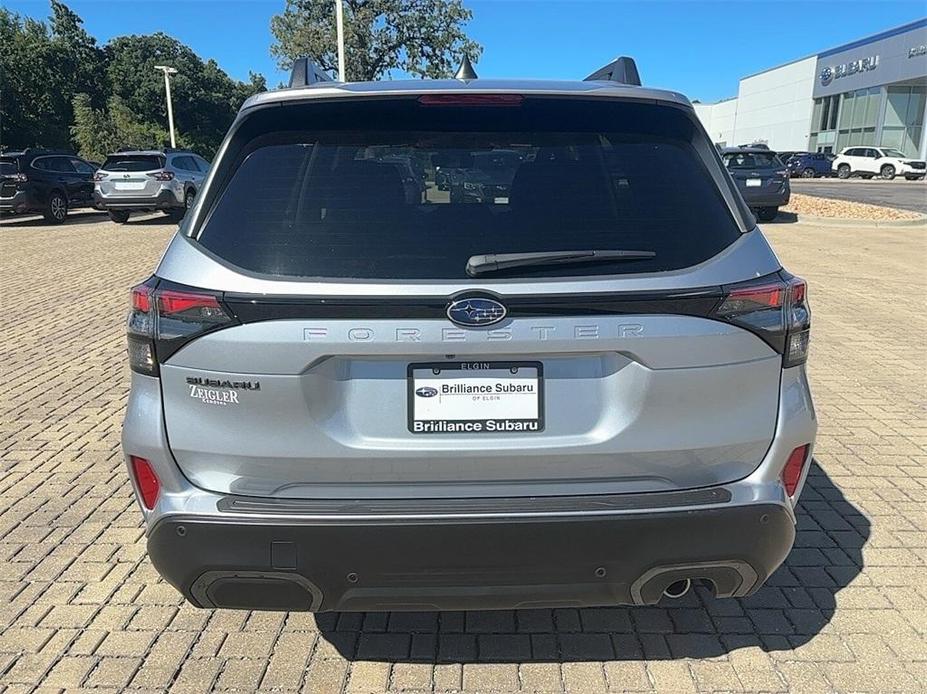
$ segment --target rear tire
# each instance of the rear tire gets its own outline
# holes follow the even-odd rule
[[[817,175],[814,169],[809,167],[803,170],[801,174],[801,178],[813,178]]]
[[[840,164],[837,169],[837,177],[841,179],[849,179],[851,175],[851,167],[847,164]]]
[[[884,180],[893,180],[896,175],[896,171],[894,165],[887,164],[882,166],[880,172],[881,178]]]
[[[118,210],[109,210],[108,213],[111,220],[112,221],[119,224],[125,224],[129,219],[130,215],[130,211]]]
[[[777,217],[778,213],[778,207],[764,207],[758,209],[758,213],[757,215],[760,221],[768,222],[773,220]]]
[[[60,224],[64,222],[67,217],[68,211],[68,203],[64,194],[59,191],[52,191],[49,195],[46,205],[43,211],[43,216],[46,221],[52,224]]]
[[[184,199],[185,206],[185,210],[191,209],[195,202],[196,192],[195,190],[191,188],[186,191]]]

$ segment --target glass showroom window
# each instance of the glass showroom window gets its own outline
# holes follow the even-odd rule
[[[838,153],[845,147],[863,145],[876,145],[876,126],[878,119],[881,97],[881,88],[869,88],[843,94],[840,110],[839,127],[836,143]]]
[[[887,103],[881,137],[881,145],[901,150],[910,156],[916,156],[920,149],[923,133],[925,105],[927,98],[927,88],[920,86],[913,87],[888,87],[887,92]]]
[[[811,137],[809,143],[809,149],[816,151],[833,152],[836,138],[836,131],[840,109],[841,94],[828,97],[819,98],[814,101],[812,120]]]

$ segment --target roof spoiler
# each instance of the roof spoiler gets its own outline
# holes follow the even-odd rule
[[[289,82],[289,87],[303,87],[324,82],[334,82],[331,76],[322,69],[317,63],[306,57],[302,57],[295,60],[293,65]]]
[[[609,81],[627,85],[637,86],[641,86],[641,79],[635,62],[633,58],[625,56],[621,56],[612,62],[596,70],[584,79],[584,81]]]

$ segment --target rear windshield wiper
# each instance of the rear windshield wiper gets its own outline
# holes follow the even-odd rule
[[[519,267],[585,263],[621,260],[632,260],[652,258],[656,256],[656,252],[643,250],[579,250],[577,251],[553,251],[475,255],[469,258],[466,268],[467,273],[472,276]]]

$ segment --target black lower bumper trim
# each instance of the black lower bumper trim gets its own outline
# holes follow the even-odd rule
[[[741,596],[756,590],[787,556],[795,536],[791,515],[782,505],[768,504],[679,511],[587,517],[526,518],[499,520],[418,520],[267,523],[241,517],[207,521],[191,517],[167,517],[156,524],[148,538],[148,553],[157,570],[193,604],[203,607],[328,611],[498,609],[655,603],[669,584],[681,578],[709,579],[720,596]]]
[[[751,209],[766,207],[779,207],[787,205],[790,200],[790,194],[771,194],[769,195],[759,196],[744,200]]]

